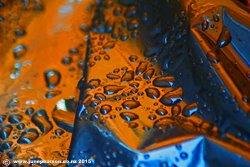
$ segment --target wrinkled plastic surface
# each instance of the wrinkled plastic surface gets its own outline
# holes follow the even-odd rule
[[[80,97],[71,146],[69,160],[91,158],[92,162],[83,166],[211,166],[215,167],[226,166],[250,167],[249,142],[250,127],[249,110],[249,102],[244,98],[249,91],[249,77],[240,73],[249,71],[248,42],[249,30],[242,20],[237,20],[231,16],[233,10],[237,9],[231,1],[223,5],[216,1],[199,1],[185,2],[157,0],[159,1],[122,1],[116,2],[102,1],[97,4],[92,28],[89,32],[88,45],[86,56],[88,61],[85,67],[85,76],[79,83]],[[126,16],[126,11],[130,11],[131,8],[135,8],[136,14],[132,16]],[[241,11],[242,17],[249,18],[247,14]],[[138,27],[136,21],[132,22],[131,17],[139,20]],[[234,65],[229,65],[233,60],[240,63]],[[125,14],[125,21],[121,19]],[[237,83],[246,83],[246,85],[241,85]],[[110,19],[114,13],[114,19]],[[133,23],[130,28],[130,21]],[[133,36],[136,32],[139,35]]]

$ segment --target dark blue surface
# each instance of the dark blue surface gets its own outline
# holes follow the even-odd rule
[[[226,10],[224,10],[223,22],[228,28],[231,34],[232,38],[232,39],[231,43],[236,52],[237,52],[244,63],[249,67],[250,67],[250,41],[249,43],[250,37],[250,29],[238,22],[233,18],[232,18]]]

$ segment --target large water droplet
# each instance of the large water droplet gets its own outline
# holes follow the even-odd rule
[[[1,143],[0,146],[0,150],[2,153],[5,149],[6,150],[10,149],[13,143],[12,141],[5,141]]]
[[[104,86],[104,93],[108,95],[112,95],[115,94],[124,89],[124,87],[123,86],[111,85],[106,85],[108,86]]]
[[[154,88],[148,88],[145,90],[146,94],[149,98],[156,99],[160,97],[160,91],[158,89]]]
[[[14,115],[10,115],[8,119],[9,122],[13,124],[19,123],[22,119],[23,117],[21,115],[17,114],[12,114]]]
[[[13,129],[11,125],[7,125],[5,126],[0,128],[0,138],[4,140],[9,137],[10,134],[12,130]]]
[[[182,114],[187,117],[191,116],[198,111],[198,107],[197,103],[193,103],[193,104],[188,105],[184,107]]]
[[[36,140],[39,136],[39,134],[36,129],[32,128],[30,129],[25,130],[27,131],[22,132],[21,136],[20,137],[17,141],[17,143],[22,144],[29,144]]]
[[[168,76],[166,77],[158,77],[154,79],[153,84],[154,86],[159,87],[169,87],[173,86],[173,83],[175,79],[173,78],[175,77]]]
[[[181,97],[183,92],[182,89],[183,88],[179,88],[174,90],[170,92],[169,92],[162,96],[162,98],[160,100],[161,103],[167,106],[171,106],[175,105],[181,101],[182,99]]]
[[[139,101],[131,100],[127,100],[123,102],[122,105],[124,109],[129,110],[137,108],[141,105]]]
[[[122,112],[120,115],[122,118],[123,119],[128,122],[133,121],[139,118],[140,117],[136,114],[131,112]]]

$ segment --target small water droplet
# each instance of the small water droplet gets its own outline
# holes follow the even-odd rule
[[[222,48],[226,46],[230,43],[232,39],[231,34],[227,27],[225,26],[224,25],[221,33],[217,41],[216,46],[218,48]]]
[[[51,70],[53,69],[49,70],[48,70],[44,72],[44,74],[46,85],[48,88],[54,88],[59,84],[61,79],[61,75],[59,71],[55,70]]]
[[[128,122],[134,121],[135,120],[139,118],[140,117],[136,114],[131,112],[122,112],[120,115],[122,118],[123,119]]]
[[[136,69],[136,75],[139,75],[145,72],[147,68],[148,63],[144,61],[141,61]]]
[[[169,112],[167,110],[163,108],[160,108],[156,110],[156,114],[160,116],[163,116],[167,114]]]
[[[20,58],[26,53],[27,49],[27,47],[26,46],[22,44],[18,44],[13,50],[13,54],[16,59]]]
[[[102,108],[100,110],[101,114],[105,115],[109,113],[112,109],[111,105],[104,105],[100,107]]]
[[[106,96],[104,94],[100,93],[97,93],[94,95],[95,99],[96,99],[101,101],[106,100]]]
[[[100,86],[101,80],[99,79],[91,79],[88,83],[92,89],[96,88]]]
[[[138,57],[135,55],[130,55],[129,58],[130,61],[133,62],[137,61]]]
[[[143,74],[143,78],[147,80],[151,80],[151,79],[153,76],[155,72],[156,71],[152,68],[150,69],[149,69]]]

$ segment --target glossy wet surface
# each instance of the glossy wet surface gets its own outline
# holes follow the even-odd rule
[[[46,1],[5,3],[3,11],[17,7],[22,9],[17,21],[12,21],[5,12],[3,16],[8,22],[0,22],[5,31],[9,25],[8,32],[1,31],[5,36],[1,42],[0,93],[0,143],[1,159],[41,159],[46,160],[91,159],[89,166],[184,166],[190,164],[200,165],[204,163],[215,166],[223,162],[219,158],[218,163],[210,161],[216,157],[207,156],[208,161],[203,160],[204,155],[210,154],[215,156],[222,152],[221,157],[230,159],[226,163],[243,166],[249,165],[249,128],[250,124],[249,113],[249,68],[247,63],[245,39],[240,37],[231,29],[237,22],[242,23],[241,32],[247,34],[250,24],[244,20],[249,18],[249,14],[232,1],[221,2],[200,0],[186,1],[154,1],[145,3],[141,1],[101,1],[62,0],[58,1]],[[194,162],[195,154],[202,160]],[[55,166],[65,166],[65,164],[49,164]],[[224,3],[225,8],[220,7]]]

